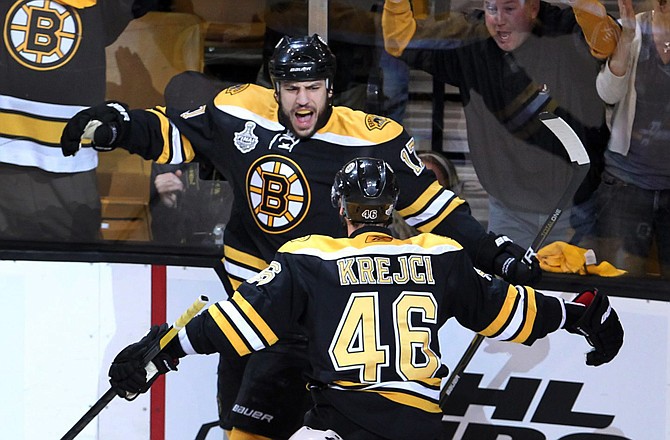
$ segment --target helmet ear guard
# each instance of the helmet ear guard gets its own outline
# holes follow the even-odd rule
[[[374,158],[363,157],[354,159],[346,164],[342,168],[336,175],[331,192],[331,202],[334,207],[342,207],[346,218],[355,223],[382,224],[388,224],[392,219],[392,212],[397,202],[399,191],[393,170],[384,160]]]
[[[336,58],[326,43],[317,33],[311,36],[291,37],[286,35],[277,44],[268,65],[269,72],[274,88],[278,93],[278,81],[305,81],[325,79],[327,88],[332,90],[336,64]]]

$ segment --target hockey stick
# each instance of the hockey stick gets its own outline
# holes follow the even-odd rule
[[[583,181],[590,168],[590,160],[587,152],[583,144],[572,128],[560,117],[548,112],[539,114],[539,119],[545,124],[562,143],[568,155],[573,173],[570,181],[552,213],[548,217],[537,235],[525,253],[523,259],[527,264],[531,264],[534,257],[556,224],[565,207],[569,204],[576,191]],[[468,347],[441,389],[439,405],[444,410],[456,384],[460,379],[465,369],[472,359],[485,337],[476,333]]]
[[[143,357],[142,363],[147,366],[160,352],[177,334],[188,322],[200,312],[209,300],[207,296],[201,295],[175,322],[163,336],[158,341],[154,343]],[[72,440],[94,419],[117,394],[111,387],[79,420],[60,440]],[[156,371],[154,368],[153,372],[155,375]]]

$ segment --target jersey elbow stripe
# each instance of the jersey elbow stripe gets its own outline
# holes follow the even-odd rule
[[[266,322],[253,307],[239,292],[235,292],[231,300],[239,307],[242,312],[251,322],[256,329],[264,338],[268,345],[271,345],[277,342],[278,338]]]
[[[261,271],[267,267],[269,263],[260,258],[248,253],[241,251],[230,246],[225,246],[224,252],[225,260],[232,264],[242,265],[246,266],[251,269],[256,271],[256,273]]]
[[[222,312],[218,303],[208,307],[208,312],[219,328],[231,344],[240,357],[251,353],[250,349],[237,332],[230,322]]]
[[[171,122],[161,106],[156,108],[147,110],[158,118],[160,126],[161,137],[163,141],[163,146],[161,155],[155,161],[161,164],[178,164],[193,161],[195,154],[192,144],[186,137],[182,136],[180,131],[175,124]]]
[[[499,313],[490,325],[480,332],[483,336],[495,339],[502,339],[501,335],[507,334],[506,331],[510,326],[511,321],[513,321],[515,313],[518,310],[519,302],[523,301],[519,291],[515,286],[509,285],[505,299]]]
[[[415,227],[423,232],[429,232],[457,207],[465,202],[452,192],[447,190],[442,190],[438,183],[433,183],[419,198],[415,203],[399,211],[399,213],[409,225]]]
[[[436,199],[440,196],[443,191],[453,196],[454,195],[451,191],[445,190],[441,187],[437,181],[435,181],[409,206],[398,211],[398,213],[404,217],[411,217],[424,210]]]
[[[436,228],[453,210],[465,201],[461,199],[453,199],[446,208],[441,211],[438,217],[427,223],[423,224],[418,224],[414,226],[421,232],[430,232]]]
[[[250,323],[247,318],[236,306],[232,301],[222,301],[218,303],[222,311],[226,316],[234,327],[238,334],[252,350],[257,351],[261,350],[269,346],[261,337],[260,335]]]
[[[522,343],[528,340],[532,332],[537,314],[536,294],[534,289],[530,288],[526,288],[526,309],[524,315],[524,324],[520,332],[511,342]]]

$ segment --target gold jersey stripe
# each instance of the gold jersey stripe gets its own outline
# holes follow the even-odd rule
[[[46,120],[19,114],[0,113],[0,134],[4,134],[13,137],[17,137],[33,139],[41,143],[59,145],[60,143],[61,135],[66,123],[62,121],[58,121]]]
[[[422,225],[417,228],[420,232],[431,232],[438,225],[455,209],[459,206],[464,203],[464,199],[456,198],[449,203],[447,209],[442,210],[439,216],[426,224]]]
[[[509,284],[506,297],[502,307],[498,315],[490,325],[479,333],[486,337],[490,337],[499,332],[507,321],[513,312],[518,292],[515,286]]]
[[[238,333],[226,318],[215,303],[208,308],[208,312],[213,319],[234,348],[240,357],[248,354],[251,352]]]
[[[521,332],[510,342],[522,343],[526,341],[532,331],[535,321],[537,314],[537,307],[535,294],[535,290],[531,288],[526,288],[526,303],[527,309],[525,315],[525,320],[524,325]]]
[[[409,206],[397,212],[403,217],[410,217],[414,215],[418,212],[426,208],[430,203],[437,195],[443,189],[439,182],[435,181],[420,196]]]
[[[236,249],[229,246],[226,246],[224,250],[224,258],[232,262],[240,263],[253,268],[260,272],[268,266],[268,263],[262,259],[250,254]]]
[[[277,342],[278,338],[272,329],[267,324],[265,321],[240,293],[236,291],[233,295],[232,301],[236,303],[244,315],[248,318],[254,326],[261,334],[266,341],[271,345]]]
[[[169,120],[165,114],[155,109],[149,109],[148,112],[154,114],[158,119],[160,123],[161,132],[161,136],[163,140],[163,147],[161,155],[155,161],[160,164],[164,164],[169,162],[172,156],[172,145],[171,138],[169,132],[170,123]]]

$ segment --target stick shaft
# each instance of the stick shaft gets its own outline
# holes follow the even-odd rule
[[[148,364],[177,334],[180,329],[186,326],[189,321],[199,313],[209,300],[205,295],[201,295],[175,322],[160,340],[153,344],[151,348],[148,350],[143,359],[143,364]],[[111,387],[72,427],[60,440],[72,440],[111,402],[116,395],[116,393]]]

